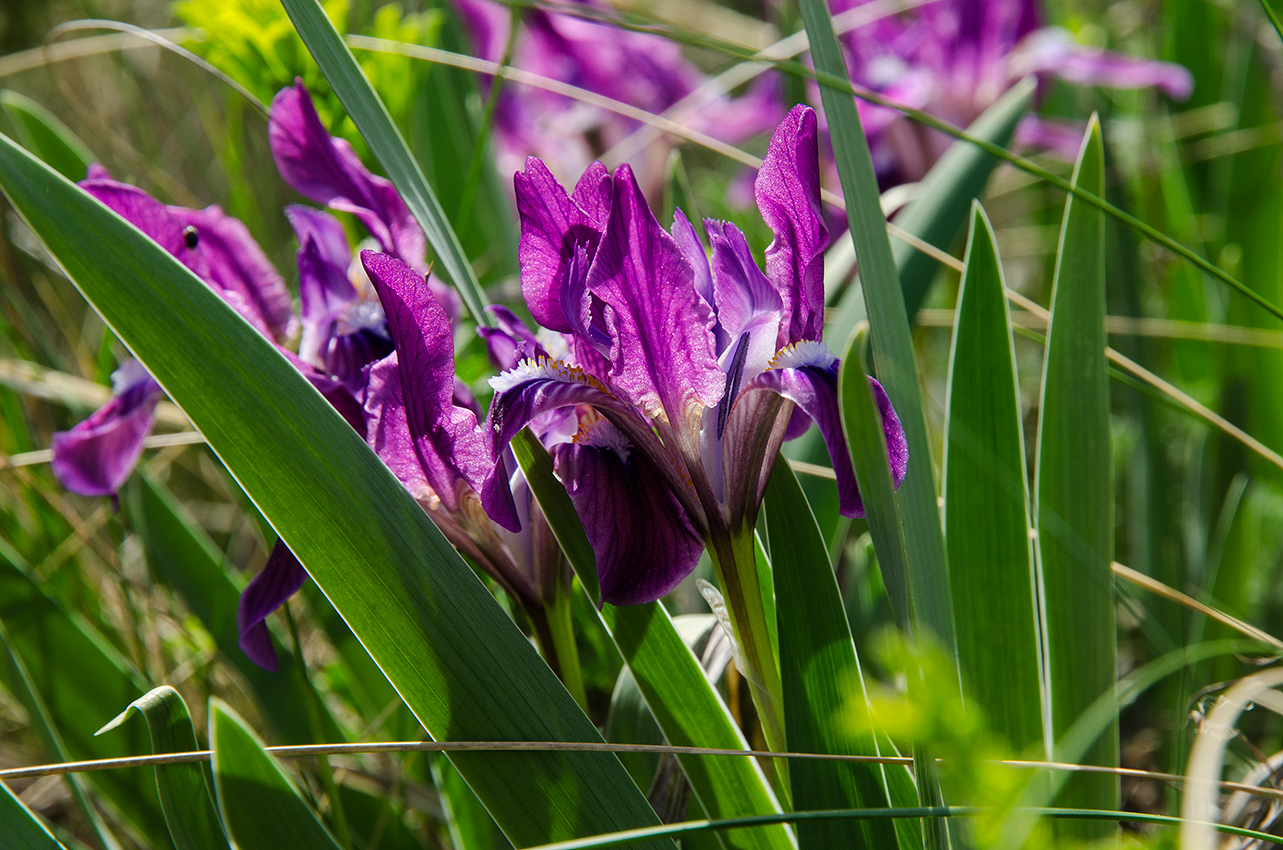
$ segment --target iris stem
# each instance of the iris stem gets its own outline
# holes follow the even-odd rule
[[[555,655],[558,672],[565,687],[584,711],[588,710],[586,695],[577,647],[574,636],[570,594],[559,584],[558,590],[552,603],[545,608],[551,647],[545,648],[545,655],[549,650]]]
[[[750,692],[759,717],[768,749],[785,752],[786,744],[782,712],[782,682],[778,662],[772,649],[769,630],[756,561],[752,527],[735,534],[714,535],[707,548],[718,575],[732,628],[744,662],[750,669],[741,671],[750,684]],[[772,760],[773,784],[783,803],[790,798],[786,771],[779,760]]]

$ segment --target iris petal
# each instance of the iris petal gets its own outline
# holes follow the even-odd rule
[[[261,572],[252,579],[242,592],[237,610],[238,644],[250,659],[261,668],[274,672],[278,669],[278,662],[269,631],[265,622],[266,617],[286,602],[303,585],[308,575],[291,551],[283,542],[278,540]]]
[[[131,361],[117,373],[122,379],[115,395],[101,408],[68,431],[55,433],[52,439],[52,472],[68,490],[87,496],[113,495],[129,476],[142,453],[144,441],[154,427],[154,409],[164,392],[139,363]]]

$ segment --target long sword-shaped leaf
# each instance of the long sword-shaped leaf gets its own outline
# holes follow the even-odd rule
[[[488,324],[485,296],[468,259],[436,196],[385,107],[317,0],[281,0],[301,37],[350,116],[425,233],[439,261],[436,270],[455,285],[477,324]]]
[[[847,208],[850,232],[858,258],[873,346],[875,369],[904,426],[911,460],[900,493],[908,552],[906,581],[912,586],[914,626],[928,628],[937,642],[951,655],[954,651],[954,623],[948,591],[948,577],[931,452],[905,304],[880,207],[876,180],[866,138],[851,94],[823,85],[821,93]],[[801,6],[816,68],[842,79],[849,79],[824,0],[802,0]]]
[[[181,407],[252,500],[308,570],[431,735],[440,740],[536,740],[601,741],[600,735],[506,614],[392,474],[289,361],[185,267],[139,231],[0,136],[0,186],[89,301]],[[451,757],[515,845],[655,823],[657,818],[616,758],[584,753]]]
[[[1036,479],[1037,545],[1043,580],[1052,733],[1058,741],[1098,695],[1110,692],[1115,683],[1117,651],[1111,563],[1112,498],[1109,394],[1104,323],[1105,313],[1104,219],[1101,211],[1072,197],[1067,199],[1057,255],[1043,382]],[[1120,792],[1117,776],[1079,773],[1066,783],[1057,804],[1087,808],[1116,808]],[[1098,195],[1103,194],[1104,174],[1103,146],[1099,122],[1091,120],[1074,173],[1074,184]],[[1118,729],[1114,722],[1086,754],[1083,763],[1118,766]],[[1058,830],[1083,839],[1113,832],[1111,825],[1076,823],[1058,825]]]
[[[207,782],[204,767],[198,762],[155,766],[157,789],[167,825],[176,850],[226,850],[227,845]],[[198,749],[195,734],[187,707],[180,694],[168,685],[156,688],[134,701],[119,715],[99,730],[98,735],[111,731],[126,720],[132,711],[142,715],[148,726],[154,754],[190,752]]]
[[[900,626],[920,638],[925,631],[950,657],[956,654],[953,615],[948,589],[948,572],[930,444],[905,304],[880,207],[876,180],[868,145],[852,95],[822,84],[821,94],[848,213],[849,228],[859,263],[877,373],[899,415],[906,435],[910,460],[899,498],[883,491],[882,481],[890,482],[889,470],[868,453],[856,461],[867,466],[862,482],[871,476],[879,480],[877,496],[864,498],[870,514],[870,528],[894,526],[897,537],[882,533],[882,548],[899,549],[897,554],[878,552],[888,589],[896,582],[907,587],[907,606],[901,610]],[[824,0],[801,0],[801,9],[816,68],[841,81],[850,79]],[[850,430],[870,428],[882,439],[877,415],[867,416],[864,401],[873,404],[864,385],[847,394],[858,415],[848,418],[844,400],[843,419],[849,441],[873,439],[867,434],[857,437]],[[921,798],[927,804],[941,804],[934,757],[919,749],[914,754]],[[931,849],[948,847],[947,828],[940,821],[924,822],[926,842]],[[860,356],[848,344],[842,363],[845,370]],[[903,571],[898,577],[886,574],[892,568]],[[883,453],[884,449],[865,446],[868,451]],[[875,548],[879,548],[879,534],[874,535]]]
[[[1010,320],[1002,272],[992,229],[980,205],[975,203],[958,307],[949,376],[944,473],[945,525],[960,664],[968,700],[979,704],[993,725],[1019,753],[1037,744],[1040,756],[1045,756],[1039,657],[1038,615],[1030,536],[1029,502],[1023,432]]]
[[[25,147],[70,180],[84,179],[89,164],[94,161],[93,155],[79,138],[55,116],[39,103],[15,91],[3,90],[0,94],[0,105],[13,124],[16,134]]]
[[[872,733],[857,736],[849,732],[853,712],[865,710],[862,675],[838,585],[829,560],[826,545],[797,480],[788,464],[779,458],[769,480],[763,504],[774,580],[787,742],[791,751],[878,755]],[[803,810],[888,807],[881,766],[799,759],[788,761],[794,809]],[[800,850],[840,847],[857,848],[888,848],[896,846],[896,829],[890,820],[870,821],[833,821],[799,824],[797,830]],[[869,728],[868,717],[858,726]]]
[[[599,614],[632,674],[665,738],[673,745],[748,749],[745,739],[662,605],[652,603],[627,607],[605,606]],[[597,586],[595,558],[569,496],[553,474],[551,457],[526,429],[513,442],[514,451],[548,522],[585,588]],[[767,813],[781,809],[755,759],[681,756],[677,757],[706,813]],[[729,848],[790,848],[794,845],[787,830],[779,826],[749,830],[722,838]]]
[[[0,836],[7,850],[65,850],[65,848],[5,784],[0,781]]]
[[[209,714],[209,732],[213,773],[219,808],[226,829],[236,850],[341,850],[339,846],[313,810],[304,800],[279,762],[264,751],[262,743],[249,727],[220,700],[211,699]]]

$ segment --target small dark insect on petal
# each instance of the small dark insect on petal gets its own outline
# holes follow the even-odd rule
[[[184,228],[183,233],[184,243],[189,250],[193,250],[197,247],[199,240],[198,232],[194,226],[190,225]]]

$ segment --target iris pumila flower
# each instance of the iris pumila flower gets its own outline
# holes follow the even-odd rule
[[[703,84],[705,76],[684,58],[678,45],[662,37],[536,8],[523,9],[513,49],[512,66],[578,87],[659,115]],[[575,175],[639,127],[636,121],[565,96],[508,81],[500,95],[495,116],[495,137],[499,151],[499,171],[505,175],[518,171],[527,155],[539,156],[557,176]],[[775,79],[763,78],[739,98],[717,98],[688,120],[692,127],[732,144],[772,129],[782,113]],[[487,0],[453,0],[480,58],[502,63],[511,31],[512,15],[508,4]],[[661,177],[669,147],[653,143],[633,163],[648,193]],[[609,12],[609,7],[594,0],[575,0],[587,12]]]
[[[579,427],[572,440],[550,447],[558,477],[565,484],[596,555],[603,602],[633,604],[657,600],[691,572],[706,547],[717,570],[750,677],[778,704],[779,674],[770,656],[756,579],[752,534],[764,490],[782,442],[816,424],[832,456],[843,514],[863,515],[836,402],[837,360],[821,341],[823,317],[823,251],[829,239],[820,208],[816,114],[799,104],[776,129],[755,186],[758,207],[774,234],[762,272],[742,233],[728,222],[705,222],[713,252],[706,254],[691,223],[678,211],[671,232],[660,227],[626,164],[610,175],[599,162],[590,167],[569,194],[535,157],[515,179],[522,231],[519,249],[524,300],[538,323],[565,336],[568,350],[564,360],[535,355],[490,380],[495,391],[486,425],[494,470],[481,487],[482,502],[492,519],[514,530],[520,525],[506,482],[501,452],[526,423],[557,410],[573,410]],[[884,392],[874,380],[890,463],[897,485],[906,472],[907,446],[901,425]],[[777,710],[766,716],[768,742],[783,741]]]
[[[364,250],[361,260],[382,301],[397,351],[369,367],[365,403],[368,442],[456,548],[495,579],[528,616],[544,656],[572,690],[582,690],[567,675],[578,681],[578,663],[572,646],[559,644],[569,633],[568,589],[571,572],[519,469],[497,483],[519,520],[520,530],[504,528],[490,522],[478,493],[496,468],[495,449],[479,425],[475,401],[454,375],[453,326],[424,277],[391,256]],[[514,316],[503,308],[495,308],[501,325],[486,332],[490,350],[509,366],[528,341]],[[558,428],[554,417],[545,417],[543,436]]]
[[[1183,101],[1192,92],[1193,78],[1185,68],[1170,63],[1145,60],[1075,44],[1067,31],[1044,26],[1036,0],[937,0],[853,29],[841,36],[852,81],[903,105],[918,109],[965,128],[1019,80],[1033,73],[1043,80],[1054,77],[1073,84],[1123,89],[1155,88],[1172,98]],[[919,180],[953,140],[922,126],[891,109],[859,101],[861,119],[873,149],[875,167],[884,186]],[[1028,116],[1018,129],[1017,140],[1074,156],[1081,140],[1081,132]],[[830,0],[834,15],[868,4],[873,0]]]

